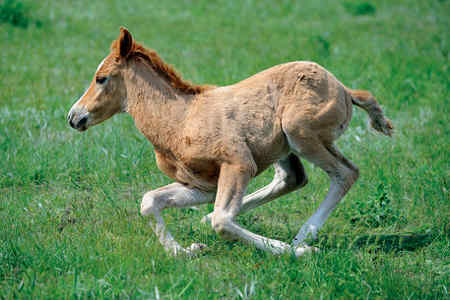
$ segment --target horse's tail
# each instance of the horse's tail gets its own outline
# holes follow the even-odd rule
[[[355,90],[347,89],[351,96],[353,104],[363,109],[368,113],[371,120],[370,123],[373,128],[379,132],[384,134],[388,136],[392,136],[394,128],[390,120],[385,117],[381,108],[376,100],[370,92],[363,90]]]

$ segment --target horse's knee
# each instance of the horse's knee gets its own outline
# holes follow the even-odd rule
[[[140,212],[142,216],[146,216],[158,210],[162,210],[158,202],[157,192],[153,191],[149,191],[143,196],[141,204]]]
[[[351,185],[352,185],[356,182],[359,177],[359,169],[357,166],[353,165],[352,166],[351,168],[347,168],[346,177],[347,182]]]
[[[212,228],[216,231],[217,234],[221,235],[224,231],[226,221],[225,218],[222,217],[216,213],[213,212],[212,216],[211,217],[211,224]]]
[[[226,239],[231,240],[233,239],[228,228],[229,227],[228,225],[232,222],[231,218],[221,215],[222,214],[213,213],[212,217],[211,218],[211,225],[215,231],[220,237]]]

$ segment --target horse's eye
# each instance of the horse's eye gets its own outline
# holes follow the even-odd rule
[[[107,78],[108,77],[97,77],[96,79],[96,83],[98,84],[102,84],[106,82]]]

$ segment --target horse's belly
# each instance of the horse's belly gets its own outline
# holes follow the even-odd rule
[[[209,191],[216,190],[217,186],[218,179],[219,173],[219,167],[212,163],[207,163],[200,165],[195,165],[197,164],[187,166],[180,162],[178,162],[176,176],[176,180],[187,184],[202,190]]]
[[[253,157],[258,169],[256,176],[262,172],[276,162],[281,158],[285,156],[289,153],[289,148],[288,144],[283,136],[279,136],[271,139],[265,143],[257,143],[253,144],[249,140],[249,146],[251,150]]]
[[[216,189],[217,185],[219,171],[219,167],[212,163],[204,163],[192,161],[185,163],[172,157],[169,155],[155,151],[158,168],[169,177],[181,183],[192,186],[205,191],[212,191]]]
[[[258,174],[277,161],[282,157],[287,155],[289,151],[289,146],[281,127],[281,124],[273,113],[267,113],[267,115],[262,114],[260,118],[251,119],[245,126],[246,127],[243,131],[246,133],[245,138],[247,145],[252,153],[253,158],[258,168]]]

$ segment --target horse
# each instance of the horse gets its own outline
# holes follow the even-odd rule
[[[313,62],[303,61],[289,62],[272,67],[230,86],[197,85],[185,80],[153,50],[148,49],[136,42],[128,30],[121,26],[119,37],[112,42],[109,53],[99,65],[87,90],[72,106],[67,116],[70,126],[81,132],[119,113],[126,112],[132,116],[138,129],[153,145],[157,167],[175,182],[144,194],[140,208],[141,216],[149,216],[151,227],[166,251],[174,255],[194,255],[207,245],[196,243],[184,248],[175,240],[165,225],[161,212],[167,208],[193,207],[201,204],[214,203],[214,211],[201,220],[209,223],[221,238],[244,242],[274,254],[292,253],[298,256],[319,250],[307,244],[307,238],[316,239],[319,230],[338,203],[359,177],[359,169],[353,162],[343,156],[333,142],[346,131],[352,116],[352,106],[356,105],[368,113],[373,128],[384,135],[392,136],[394,126],[385,116],[374,96],[368,91],[349,89],[324,68]],[[305,186],[309,182],[300,158],[304,159],[326,172],[330,180],[330,187],[326,197],[312,216],[306,221],[290,244],[250,232],[236,223],[236,216]],[[251,194],[245,195],[249,181],[273,164],[274,177],[271,183]]]

